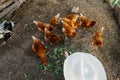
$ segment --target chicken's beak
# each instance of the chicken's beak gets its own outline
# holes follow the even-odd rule
[[[32,36],[32,39],[35,40],[37,38],[34,36]]]

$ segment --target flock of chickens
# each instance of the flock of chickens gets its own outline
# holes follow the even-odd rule
[[[57,28],[58,28],[58,25],[61,24],[61,29],[63,30],[61,30],[64,35],[65,36],[76,37],[78,35],[76,31],[77,28],[81,26],[86,28],[90,28],[97,24],[97,21],[92,21],[88,19],[81,13],[80,15],[76,13],[72,13],[63,18],[60,18],[60,13],[57,14],[57,15],[51,18],[50,23],[50,24],[38,21],[33,21],[33,22],[37,27],[40,32],[44,33],[44,37],[45,41],[51,44],[51,45],[55,43],[59,43],[62,39],[61,36],[58,35],[52,32]],[[48,63],[46,55],[46,49],[44,45],[43,41],[42,41],[39,39],[33,36],[32,35],[33,41],[32,50],[40,57],[41,57],[42,60],[44,64],[45,65],[49,64]],[[103,44],[102,34],[104,27],[103,27],[95,33],[92,37],[93,41],[92,40],[92,45],[97,46],[102,46]],[[80,20],[77,19],[79,18]]]

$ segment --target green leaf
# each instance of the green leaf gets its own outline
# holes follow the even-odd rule
[[[54,54],[57,54],[58,48],[55,48],[54,50]]]

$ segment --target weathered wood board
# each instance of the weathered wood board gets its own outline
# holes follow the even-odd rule
[[[18,8],[19,8],[22,3],[26,1],[27,0],[0,0],[0,18],[4,17],[6,15],[10,12],[12,12]]]

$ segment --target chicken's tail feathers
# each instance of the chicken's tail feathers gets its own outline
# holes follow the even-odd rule
[[[100,32],[102,33],[104,29],[104,27],[102,27],[102,28],[97,31]]]
[[[80,12],[80,16],[83,16],[82,12],[81,14]]]
[[[46,27],[44,30],[45,33],[51,33]]]
[[[67,23],[65,22],[64,22],[61,18],[61,23]]]
[[[44,31],[47,32],[49,30],[45,27]]]
[[[60,13],[59,12],[56,16],[56,17],[60,17]]]
[[[34,24],[37,24],[37,21],[33,21]]]
[[[36,37],[32,35],[32,39],[35,40],[36,38]]]
[[[101,30],[102,32],[104,29],[104,27],[102,27]]]

